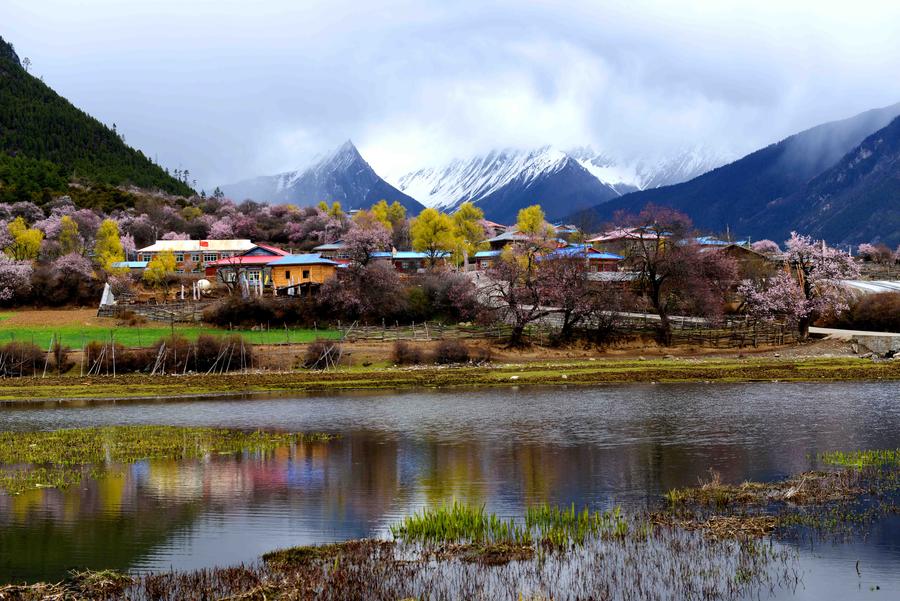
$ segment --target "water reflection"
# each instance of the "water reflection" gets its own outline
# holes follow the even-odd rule
[[[420,506],[454,498],[483,504],[503,515],[519,515],[526,504],[542,501],[605,508],[617,503],[642,508],[672,487],[696,483],[712,466],[727,480],[772,479],[814,466],[814,453],[827,449],[900,446],[900,385],[871,383],[819,385],[793,384],[632,386],[586,389],[452,392],[228,401],[157,403],[40,408],[13,407],[0,410],[0,429],[33,429],[133,423],[267,428],[340,433],[341,439],[327,443],[303,443],[269,452],[180,462],[159,460],[107,466],[104,474],[65,491],[43,489],[12,497],[0,495],[0,580],[55,579],[74,566],[144,570],[196,567],[250,561],[275,547],[384,534],[388,524]],[[894,572],[900,572],[895,523],[887,522],[874,531],[888,534],[854,545],[821,549],[804,559],[811,574],[826,570],[830,556],[846,572],[842,553],[866,552],[882,590],[899,586]]]

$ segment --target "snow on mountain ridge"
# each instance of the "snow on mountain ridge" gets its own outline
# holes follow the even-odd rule
[[[575,161],[606,187],[612,190],[618,195],[685,181],[728,162],[731,157],[699,147],[689,148],[673,155],[654,159],[617,160],[606,153],[597,152],[589,146],[582,146],[565,152],[546,145],[536,150],[524,151],[509,149],[496,151],[466,160],[457,159],[442,167],[428,167],[403,175],[394,182],[399,189],[427,206],[450,210],[467,201],[477,202],[518,178],[527,184],[544,174],[552,174],[564,168],[567,160]]]
[[[404,175],[396,182],[399,189],[428,206],[451,210],[466,201],[475,202],[497,191],[517,178],[521,178],[526,183],[534,180],[543,174],[558,172],[571,157],[562,152],[548,146],[533,151],[501,150],[467,160],[454,160],[443,168],[427,168]]]

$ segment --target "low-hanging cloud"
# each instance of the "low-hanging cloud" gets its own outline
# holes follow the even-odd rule
[[[588,144],[619,157],[652,157],[697,144],[733,155],[747,152],[804,128],[900,100],[900,41],[895,33],[900,7],[878,3],[760,2],[533,2],[419,2],[392,0],[378,3],[209,0],[112,1],[6,0],[0,10],[1,34],[32,60],[32,71],[76,104],[125,134],[127,141],[168,167],[188,168],[202,187],[295,168],[351,137],[377,170],[389,175],[500,147],[573,146]]]

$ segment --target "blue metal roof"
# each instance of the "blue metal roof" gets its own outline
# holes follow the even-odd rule
[[[591,259],[622,260],[624,257],[614,253],[597,251],[586,245],[572,245],[559,248],[550,253],[551,256],[566,257],[582,257]]]
[[[331,265],[339,265],[335,261],[321,257],[318,253],[312,254],[308,254],[286,255],[270,262],[266,265],[273,266],[308,265],[318,264]]]
[[[430,258],[428,254],[423,252],[409,251],[398,251],[394,253],[390,252],[374,252],[369,256],[376,259],[383,258],[405,260],[411,260],[418,259],[422,260]],[[442,251],[435,254],[439,258],[449,257],[450,253],[445,251]]]
[[[148,264],[148,261],[123,261],[121,262],[115,262],[111,264],[112,268],[124,268],[135,269],[146,268]]]
[[[719,239],[713,236],[703,236],[694,238],[695,242],[700,245],[711,246],[727,246],[732,244],[740,246],[749,246],[749,240],[728,241]]]
[[[346,247],[342,240],[339,240],[332,243],[327,243],[319,245],[312,249],[316,251],[321,251],[340,250]]]
[[[482,258],[488,258],[500,256],[503,252],[500,250],[485,250],[483,251],[478,251],[474,256],[475,259]]]

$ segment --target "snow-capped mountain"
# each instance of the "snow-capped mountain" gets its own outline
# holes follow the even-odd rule
[[[426,205],[452,211],[464,202],[470,201],[481,207],[488,219],[504,222],[514,221],[518,210],[531,204],[540,203],[551,220],[569,214],[574,206],[586,206],[619,196],[619,192],[594,177],[577,161],[567,154],[549,146],[531,151],[501,150],[468,160],[457,160],[442,168],[428,168],[404,175],[397,182],[398,188]]]
[[[301,206],[312,206],[323,200],[328,202],[339,201],[345,210],[367,208],[383,199],[389,202],[398,201],[413,215],[418,214],[424,207],[413,198],[397,189],[381,178],[362,157],[352,142],[348,141],[332,152],[315,159],[309,167],[272,176],[261,176],[221,187],[225,195],[235,200],[251,199],[274,204],[289,203]]]
[[[601,203],[627,193],[686,180],[727,162],[727,157],[698,149],[657,160],[618,161],[589,147],[581,147],[565,152],[548,146],[534,151],[501,150],[467,160],[456,160],[443,167],[424,168],[404,175],[396,180],[397,187],[426,205],[452,211],[463,202],[470,201],[483,208],[488,219],[512,222],[518,209],[539,202],[551,220],[574,213],[580,207]]]
[[[574,158],[597,178],[618,190],[621,194],[684,182],[729,162],[736,158],[728,153],[701,146],[687,147],[680,151],[655,157],[646,157],[627,159],[615,159],[607,153],[594,151],[589,145],[571,150],[567,153]]]

